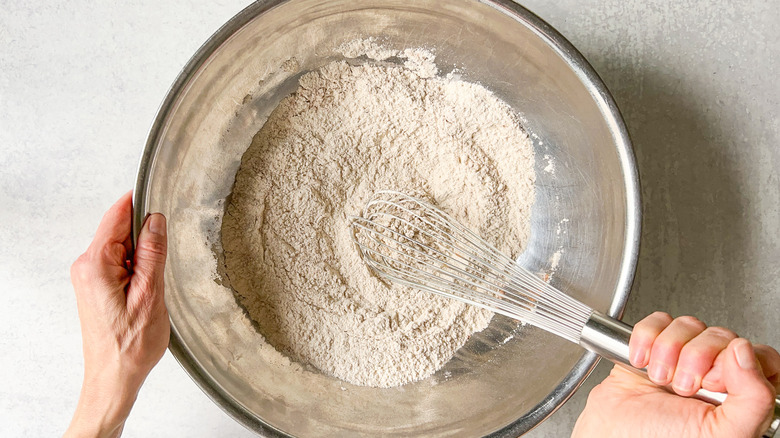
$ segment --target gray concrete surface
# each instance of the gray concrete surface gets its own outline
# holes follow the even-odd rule
[[[780,71],[780,14],[777,1],[722,2],[702,1],[560,1],[531,0],[524,3],[568,38],[593,65],[615,97],[632,137],[641,180],[643,203],[643,228],[638,270],[624,319],[632,324],[657,309],[676,315],[695,315],[709,324],[726,326],[755,341],[779,347],[780,299],[780,92],[776,79]],[[588,391],[608,374],[611,367],[603,362],[573,398],[546,422],[531,433],[531,437],[568,436],[585,403]]]
[[[613,92],[633,138],[642,181],[644,225],[639,269],[625,318],[632,323],[653,310],[664,309],[675,315],[693,314],[710,323],[727,326],[756,341],[780,347],[776,329],[780,320],[780,176],[780,88],[775,81],[780,72],[780,14],[776,0],[736,2],[635,0],[528,0],[524,4],[558,29],[584,53]],[[85,248],[104,209],[132,185],[140,151],[157,106],[181,66],[209,35],[246,4],[241,0],[155,2],[138,0],[117,6],[83,1],[36,3],[0,0],[0,243],[0,376],[0,436],[55,436],[65,429],[77,397],[81,376],[80,333],[68,275],[69,264]],[[127,425],[125,436],[252,436],[217,408],[195,386],[168,353],[148,379]],[[602,364],[574,398],[529,437],[568,436],[590,390],[610,369]]]

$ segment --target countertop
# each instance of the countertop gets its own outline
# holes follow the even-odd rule
[[[36,3],[10,0],[0,6],[0,243],[0,419],[0,436],[59,436],[66,428],[77,400],[82,376],[81,337],[68,268],[88,244],[103,212],[133,185],[136,166],[156,109],[178,72],[197,48],[224,22],[247,5],[244,1],[166,1],[134,0],[126,3],[73,1]],[[712,325],[724,325],[755,341],[779,347],[780,305],[780,89],[776,84],[780,71],[780,11],[772,1],[736,2],[635,0],[528,0],[523,4],[554,26],[586,56],[614,95],[632,136],[641,178],[644,216],[640,260],[625,319],[631,324],[656,309],[676,315],[693,314]],[[124,436],[248,437],[252,434],[227,416],[198,389],[168,352],[146,381],[126,426]],[[560,411],[527,436],[568,436],[590,390],[608,373],[609,365],[601,364],[577,394]]]

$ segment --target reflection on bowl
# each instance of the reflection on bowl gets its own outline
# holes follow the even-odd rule
[[[464,79],[485,85],[519,113],[535,140],[537,187],[529,247],[521,257],[524,265],[541,272],[557,266],[551,282],[592,307],[615,316],[621,312],[627,297],[637,255],[639,228],[638,184],[627,133],[609,93],[582,57],[559,34],[529,12],[511,2],[369,0],[364,2],[294,0],[257,2],[233,18],[198,51],[175,82],[154,123],[139,170],[135,194],[134,231],[148,212],[159,211],[169,218],[170,250],[166,275],[166,297],[172,324],[171,350],[193,379],[229,414],[256,432],[270,436],[430,435],[435,436],[516,436],[530,430],[566,400],[596,363],[595,356],[566,341],[498,316],[486,330],[474,336],[441,371],[424,380],[388,390],[350,385],[289,360],[264,343],[229,289],[219,283],[221,217],[242,155],[272,109],[296,87],[299,76],[342,57],[335,49],[354,38],[375,37],[391,48],[424,47],[435,51],[439,69],[445,73],[456,68]]]

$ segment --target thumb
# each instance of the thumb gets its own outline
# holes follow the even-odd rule
[[[763,375],[751,343],[744,338],[738,338],[731,341],[727,348],[724,364],[724,382],[728,396],[722,405],[715,410],[717,424],[716,429],[729,432],[728,436],[749,436],[743,434],[752,432],[752,436],[760,436],[769,425],[774,408],[775,391]]]
[[[167,252],[167,242],[166,219],[162,214],[154,213],[147,218],[139,235],[135,253],[131,286],[128,290],[128,302],[154,298],[162,299],[164,284],[163,277]]]

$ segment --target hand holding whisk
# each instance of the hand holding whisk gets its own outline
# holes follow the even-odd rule
[[[393,191],[378,191],[368,202],[361,217],[352,217],[353,237],[365,262],[381,278],[397,283],[462,301],[528,323],[573,342],[616,363],[646,376],[646,371],[633,368],[629,361],[629,343],[632,327],[597,311],[558,290],[522,267],[472,231],[457,222],[438,208],[424,201]],[[726,394],[700,389],[693,397],[718,405],[725,400]],[[776,415],[769,431],[764,436],[772,437],[780,422]],[[776,414],[780,402],[776,400]]]

